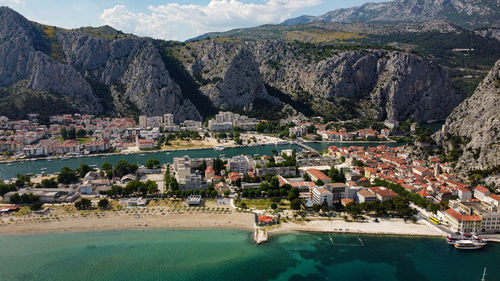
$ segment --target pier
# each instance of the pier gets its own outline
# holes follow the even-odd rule
[[[256,227],[254,231],[254,233],[253,238],[256,244],[261,244],[269,241],[269,236],[268,232],[264,229],[259,227]]]

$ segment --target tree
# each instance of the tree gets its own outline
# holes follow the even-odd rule
[[[341,156],[339,159],[339,161],[341,164],[345,162],[345,156]]]
[[[109,204],[109,200],[105,198],[101,199],[100,199],[98,203],[98,207],[101,209],[105,209],[108,208]]]
[[[288,199],[289,201],[293,201],[293,200],[298,198],[300,194],[300,190],[296,187],[295,187],[291,189],[288,194]]]
[[[109,191],[107,192],[108,194],[108,196],[114,197],[118,197],[122,196],[123,192],[123,188],[121,186],[117,185],[113,185]]]
[[[157,194],[159,191],[157,183],[153,181],[149,180],[147,180],[145,184],[145,185],[147,189],[147,193],[149,193],[151,195]]]
[[[294,210],[300,210],[302,205],[302,203],[300,199],[298,198],[296,198],[291,201],[291,209]]]
[[[319,179],[315,181],[315,184],[318,186],[323,186],[324,184],[324,182],[320,179]]]
[[[76,172],[67,167],[63,167],[60,172],[57,178],[57,179],[59,183],[68,184],[72,183],[78,180],[78,177]]]
[[[107,170],[105,171],[110,170],[113,168],[112,164],[108,162],[104,162],[101,166],[102,170]]]
[[[89,199],[85,198],[81,198],[79,201],[75,202],[75,208],[79,210],[86,210],[90,209],[91,205],[91,201]]]
[[[137,164],[131,164],[129,163],[125,160],[119,160],[115,166],[114,170],[115,174],[116,175],[121,177],[130,173],[134,173],[136,172],[138,168]]]
[[[83,178],[86,174],[92,170],[87,164],[83,163],[78,167],[76,171],[78,172],[79,176]]]
[[[13,193],[15,194],[12,194],[10,198],[10,202],[14,204],[17,204],[21,203],[21,199],[19,194],[17,193]]]
[[[314,212],[319,213],[321,209],[321,205],[314,203],[316,204],[313,204],[312,208]]]
[[[277,204],[273,202],[270,207],[271,207],[271,209],[275,210],[279,207],[278,206]]]
[[[145,165],[148,169],[158,168],[160,166],[160,162],[158,160],[154,159],[147,159]]]
[[[311,181],[311,179],[308,173],[304,173],[303,177],[304,181]]]
[[[76,132],[76,136],[79,138],[83,138],[87,135],[87,131],[84,129],[78,129]]]
[[[230,195],[230,191],[229,190],[225,190],[227,191],[224,191],[224,196],[227,197]]]
[[[40,202],[42,201],[38,201],[34,203],[30,206],[30,208],[33,212],[34,211],[40,210],[44,204],[45,203]]]
[[[170,188],[174,191],[179,190],[179,185],[176,179],[177,178],[172,178],[170,184]]]
[[[43,179],[40,184],[40,187],[43,188],[57,188],[58,186],[58,185],[55,179],[53,178],[49,179]]]

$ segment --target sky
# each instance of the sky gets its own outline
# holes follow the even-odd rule
[[[321,15],[332,10],[360,5],[366,2],[381,2],[389,0],[126,0],[122,1],[108,0],[0,0],[0,6],[9,6],[29,19],[45,24],[66,28],[75,28],[83,26],[96,26],[109,25],[124,32],[161,39],[183,41],[208,32],[225,31],[236,28],[250,27],[270,23],[277,24],[287,19],[303,15]]]

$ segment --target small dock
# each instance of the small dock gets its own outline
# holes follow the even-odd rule
[[[254,231],[254,233],[253,238],[256,244],[258,244],[258,245],[269,241],[269,236],[268,232],[264,229],[259,227],[256,227]]]

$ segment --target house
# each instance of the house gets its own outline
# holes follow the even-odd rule
[[[377,196],[374,192],[369,189],[361,189],[357,191],[357,198],[359,203],[369,202],[372,201],[377,200]]]
[[[371,187],[370,190],[375,193],[378,200],[382,202],[386,200],[389,200],[395,197],[398,197],[399,195],[393,191],[386,187]]]
[[[479,185],[475,187],[474,192],[474,197],[482,201],[483,201],[492,193],[486,187]]]
[[[461,202],[465,202],[470,200],[472,197],[472,192],[467,188],[459,186],[457,189],[457,193],[459,198]]]
[[[215,171],[213,167],[212,166],[208,166],[205,170],[205,177],[206,179],[210,179],[214,177],[215,175]]]
[[[427,177],[433,177],[433,173],[432,170],[425,168],[421,166],[415,166],[414,168],[413,166],[412,172],[417,175],[421,177],[429,176]]]
[[[79,142],[75,140],[66,140],[61,144],[56,147],[56,153],[58,154],[77,153],[80,151]]]
[[[326,202],[330,208],[333,206],[333,194],[331,191],[324,187],[313,187],[311,191],[311,198],[315,204],[319,204],[320,205]]]
[[[92,142],[87,142],[85,145],[85,150],[91,153],[96,152],[103,152],[109,149],[109,141],[90,141]]]
[[[154,139],[142,139],[138,140],[138,145],[139,149],[153,149],[155,147],[155,143]]]

